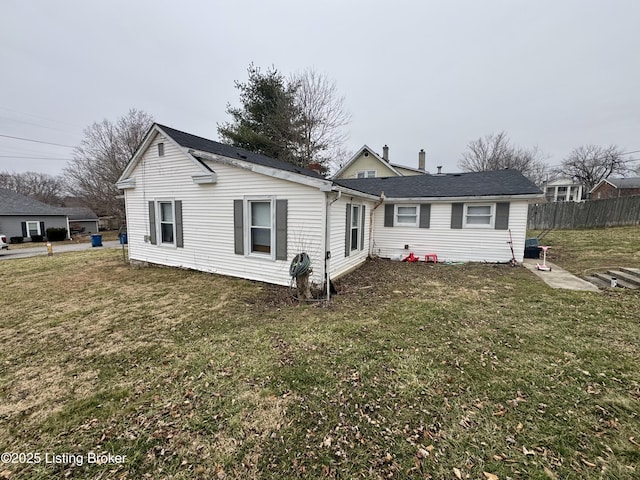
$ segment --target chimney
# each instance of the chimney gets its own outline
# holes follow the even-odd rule
[[[423,148],[419,152],[419,156],[418,169],[422,171],[426,171],[426,154]]]
[[[386,161],[388,162],[389,160],[389,147],[385,144],[383,147],[383,153],[382,158]]]
[[[437,174],[440,175],[442,174],[442,166],[437,166]]]

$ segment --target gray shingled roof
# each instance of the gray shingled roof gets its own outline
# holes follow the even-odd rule
[[[606,180],[616,187],[619,188],[640,188],[640,177],[629,177],[627,178],[607,178]]]
[[[300,174],[311,177],[321,179],[326,179],[322,175],[312,170],[296,166],[290,163],[272,158],[245,150],[231,145],[221,143],[183,132],[160,124],[155,124],[182,147],[189,148],[223,156],[229,158],[241,160],[260,165]]]
[[[540,189],[517,170],[497,170],[495,171],[432,175],[428,174],[411,176],[334,180],[336,184],[358,191],[378,196],[384,191],[385,198],[473,197],[478,196],[513,195],[537,195],[543,193]]]
[[[99,220],[98,216],[89,208],[77,207],[65,207],[64,209],[69,220]]]
[[[55,215],[68,216],[64,208],[51,206],[26,196],[22,195],[10,190],[0,188],[0,215]]]

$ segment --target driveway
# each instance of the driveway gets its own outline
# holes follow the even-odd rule
[[[29,248],[12,249],[4,250],[0,253],[0,260],[34,257],[48,254],[47,250],[46,243],[42,243],[37,246]],[[53,254],[68,252],[87,250],[92,248],[97,250],[107,248],[121,248],[121,243],[117,240],[113,241],[103,241],[103,247],[92,247],[91,242],[85,243],[53,244]]]

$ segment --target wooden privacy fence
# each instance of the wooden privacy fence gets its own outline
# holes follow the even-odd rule
[[[608,199],[592,200],[578,203],[574,202],[558,202],[529,205],[528,228],[537,230],[552,229],[566,229],[587,228],[608,227],[640,224],[640,196],[631,196]]]

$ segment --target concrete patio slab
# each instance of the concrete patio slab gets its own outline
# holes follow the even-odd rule
[[[558,266],[547,261],[547,266],[551,267],[551,271],[541,271],[536,269],[536,264],[542,263],[542,260],[530,259],[525,259],[523,263],[524,267],[528,269],[538,276],[548,285],[553,288],[560,289],[566,289],[582,291],[587,291],[600,292],[599,288],[593,284],[574,275]]]

